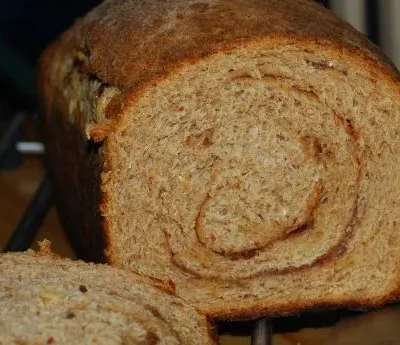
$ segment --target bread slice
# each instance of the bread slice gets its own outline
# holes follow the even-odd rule
[[[294,313],[309,308],[372,307],[398,300],[400,288],[400,101],[399,73],[374,44],[312,0],[214,0],[128,1],[110,0],[104,2],[76,24],[45,52],[41,60],[40,87],[46,122],[49,164],[55,183],[61,215],[78,251],[83,257],[102,261],[174,284],[176,293],[212,317],[237,318]]]
[[[212,331],[205,317],[180,299],[154,286],[144,282],[144,278],[102,265],[97,265],[57,258],[48,253],[30,251],[25,253],[0,254],[0,344],[4,345],[85,344],[123,345],[200,344],[215,344]]]

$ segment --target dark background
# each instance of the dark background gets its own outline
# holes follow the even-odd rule
[[[83,15],[97,4],[100,0],[71,0],[67,1],[47,0],[0,0],[0,119],[12,110],[21,109],[32,111],[35,107],[34,96],[35,84],[34,80],[36,62],[41,51],[63,31],[72,24],[76,18]]]

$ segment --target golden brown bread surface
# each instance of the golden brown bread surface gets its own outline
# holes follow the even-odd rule
[[[400,124],[399,73],[372,43],[321,6],[309,0],[227,1],[113,1],[105,2],[79,21],[45,52],[41,60],[39,89],[45,114],[49,164],[55,184],[61,216],[82,257],[111,263],[163,281],[177,294],[212,316],[237,318],[292,313],[306,308],[327,307],[371,307],[397,300],[399,295],[399,193],[396,187],[400,181],[398,169]]]
[[[328,10],[310,0],[293,1],[289,0],[255,0],[247,1],[243,0],[199,1],[106,1],[83,19],[77,21],[73,29],[67,32],[54,50],[56,55],[71,54],[72,50],[81,50],[87,53],[87,69],[103,81],[124,89],[139,86],[144,83],[166,75],[187,63],[192,63],[202,58],[238,45],[246,44],[259,38],[279,36],[285,37],[298,37],[321,42],[328,41],[349,49],[357,50],[391,69],[395,70],[387,59],[383,58],[377,48],[362,35],[347,24],[337,18]],[[50,52],[44,58],[43,64],[48,65],[52,62],[53,57]]]

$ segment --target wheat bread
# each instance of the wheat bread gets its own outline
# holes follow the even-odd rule
[[[101,261],[170,283],[176,293],[212,317],[235,318],[288,314],[311,308],[373,307],[398,300],[400,288],[400,189],[400,120],[399,73],[377,48],[362,35],[315,2],[307,0],[286,0],[128,1],[110,0],[103,3],[78,22],[43,54],[40,66],[40,88],[45,121],[48,155],[62,219],[81,257]]]
[[[0,254],[0,345],[6,345],[85,344],[123,345],[200,344],[217,344],[212,330],[205,317],[181,300],[142,278],[105,265],[97,265],[57,258],[48,251]]]

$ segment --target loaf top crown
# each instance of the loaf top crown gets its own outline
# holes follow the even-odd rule
[[[347,24],[338,19],[328,10],[311,0],[160,0],[127,1],[123,0],[107,0],[78,21],[42,56],[42,66],[49,66],[51,62],[73,55],[84,61],[87,72],[94,75],[104,82],[124,89],[138,86],[142,84],[162,77],[183,65],[231,48],[235,46],[248,44],[255,40],[269,38],[293,38],[319,42],[323,44],[332,43],[343,49],[352,49],[374,60],[398,75],[390,62],[379,54],[378,49],[361,34]],[[57,68],[57,64],[52,63],[53,68]]]

